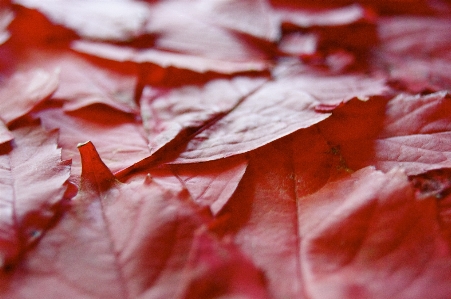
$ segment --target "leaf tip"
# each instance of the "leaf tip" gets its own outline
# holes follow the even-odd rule
[[[92,143],[89,139],[88,141],[80,143],[77,144],[77,148],[83,147],[84,146],[89,143],[93,144]]]
[[[114,176],[110,170],[104,163],[101,159],[95,147],[91,141],[87,141],[87,142],[79,144],[77,146],[81,156],[82,169],[82,173],[81,175],[82,181],[87,181],[98,186],[102,190],[108,189],[116,180],[115,176]]]

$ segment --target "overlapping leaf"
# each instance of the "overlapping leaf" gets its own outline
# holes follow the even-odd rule
[[[449,74],[450,60],[450,33],[449,29],[451,22],[449,17],[436,18],[428,17],[393,17],[380,20],[379,30],[379,34],[381,38],[381,59],[377,60],[378,67],[383,66],[388,70],[388,74],[397,84],[401,88],[405,89],[410,92],[437,91],[444,89],[450,90],[451,86],[451,79]]]
[[[233,234],[236,241],[257,266],[261,267],[269,280],[269,290],[275,298],[379,298],[387,295],[398,298],[421,298],[425,296],[441,297],[449,291],[448,279],[451,272],[449,265],[449,244],[440,231],[443,224],[437,220],[436,198],[418,201],[414,189],[403,171],[394,169],[386,175],[368,167],[351,175],[348,168],[343,167],[341,159],[332,149],[318,132],[312,128],[265,146],[251,156],[249,167],[235,194],[219,215],[224,219],[218,231]]]
[[[156,73],[160,76],[165,74],[158,74],[165,72],[159,69],[174,68],[199,73],[206,73],[210,72],[228,75],[238,73],[244,73],[261,72],[266,71],[269,67],[268,62],[260,60],[240,61],[234,61],[222,60],[190,54],[184,54],[158,50],[153,48],[147,49],[137,49],[129,47],[83,41],[78,41],[73,44],[72,48],[77,51],[91,55],[96,56],[110,60],[124,62],[132,62],[140,64],[150,64],[159,68],[151,68],[152,72]],[[163,84],[159,81],[163,78],[150,78],[148,83]],[[179,75],[179,80],[187,80]]]
[[[49,85],[52,83],[54,93],[51,98],[59,99],[64,101],[64,111],[76,110],[90,105],[99,104],[103,104],[127,113],[137,113],[137,109],[134,97],[138,78],[136,68],[130,66],[112,67],[106,69],[102,66],[69,51],[55,50],[38,47],[16,53],[15,57],[18,61],[18,69],[28,73],[34,74],[35,80],[41,80]],[[35,99],[39,95],[42,97],[46,91],[45,86],[39,86],[37,81],[35,84],[29,85],[28,89],[22,88],[22,93],[30,89],[28,97],[34,96]],[[9,92],[13,92],[16,89],[21,88],[19,84],[26,85],[29,80],[19,73],[18,78],[14,81],[17,86],[16,88],[8,87]],[[56,79],[44,81],[46,77],[39,73],[42,69],[52,75]],[[13,98],[9,101],[20,102],[20,106],[28,103],[25,100],[19,101]],[[31,94],[33,86],[43,95],[38,94]],[[17,103],[15,107],[20,107]],[[12,108],[7,110],[14,111]]]
[[[160,49],[218,60],[229,61],[258,61],[266,58],[265,53],[235,33],[237,31],[255,38],[272,41],[277,39],[279,32],[278,24],[271,14],[270,8],[265,1],[257,0],[234,1],[234,0],[213,2],[204,0],[197,0],[189,2],[178,1],[180,2],[163,1],[155,4],[151,19],[147,26],[149,31],[158,35],[155,41],[155,46]],[[232,20],[227,16],[240,14],[240,18]]]
[[[14,266],[29,247],[43,235],[57,215],[58,209],[66,189],[64,184],[69,177],[70,167],[69,161],[61,162],[61,150],[57,148],[56,140],[57,136],[56,132],[48,133],[39,126],[31,126],[11,131],[14,137],[14,143],[9,151],[2,149],[0,156],[0,204],[1,208],[0,235],[0,264],[3,269]]]
[[[450,102],[447,69],[450,1],[405,0],[380,2],[257,0],[133,1],[129,0],[106,2],[16,0],[0,7],[0,46],[0,160],[3,166],[0,239],[3,267],[0,277],[0,296],[7,298],[63,297],[80,298],[444,298],[449,295],[451,233],[450,192]],[[80,192],[57,214],[62,198],[71,199],[75,193],[62,184],[69,176],[68,166],[61,158],[74,160],[70,178]],[[56,147],[56,136],[31,123],[39,118],[44,129],[59,129],[61,152]],[[92,139],[104,161],[104,165],[90,142],[80,145],[81,159],[75,145]],[[380,16],[376,14],[413,13],[417,16]]]
[[[209,162],[205,163],[172,165],[171,169],[183,183],[189,192],[193,200],[200,206],[208,206],[213,215],[217,215],[228,201],[235,191],[245,172],[247,167],[247,160],[242,156],[238,156],[232,158]]]
[[[451,119],[448,112],[451,108],[450,96],[445,91],[425,96],[417,96],[399,95],[386,104],[385,100],[375,99],[365,103],[354,101],[345,106],[335,110],[333,116],[319,125],[321,132],[342,158],[344,163],[349,169],[356,170],[369,165],[374,165],[379,169],[386,171],[396,167],[402,167],[408,175],[415,175],[433,169],[445,167],[450,167],[449,153],[451,149],[450,139]],[[368,119],[368,113],[372,113],[372,118]],[[337,130],[343,133],[336,135]]]
[[[5,124],[9,124],[29,112],[36,106],[50,96],[57,89],[59,81],[59,75],[58,70],[48,72],[41,69],[34,69],[29,71],[14,73],[0,88],[0,118]]]
[[[365,168],[347,178],[327,185],[316,194],[304,200],[299,209],[304,216],[306,226],[302,221],[299,229],[305,229],[305,237],[300,244],[302,272],[306,285],[306,292],[310,298],[378,298],[387,296],[393,298],[445,298],[451,289],[449,279],[451,275],[450,258],[450,249],[439,229],[435,199],[431,198],[421,201],[416,200],[414,190],[402,171],[394,170],[385,175],[370,168]],[[321,208],[328,211],[321,220],[309,204],[318,201],[325,203]],[[329,204],[337,200],[341,203]]]
[[[252,79],[244,77],[238,77],[231,80],[213,80],[201,87],[195,86],[187,86],[177,89],[145,88],[140,102],[143,124],[148,134],[149,144],[152,154],[164,146],[176,138],[187,138],[197,130],[207,126],[236,107],[243,99],[261,86],[267,80],[260,78]]]
[[[303,128],[307,128],[327,118],[329,114],[321,109],[323,104],[334,106],[353,97],[357,96],[364,98],[374,93],[381,94],[385,92],[385,86],[380,80],[361,77],[346,76],[333,79],[326,77],[296,75],[298,76],[283,77],[279,80],[268,83],[247,98],[231,112],[195,136],[188,144],[185,150],[175,162],[196,162],[217,159],[246,152],[252,150]]]
[[[298,207],[301,203],[301,197],[314,192],[323,186],[329,179],[331,172],[337,165],[328,145],[315,128],[310,128],[299,132],[252,152],[247,170],[236,192],[219,215],[219,219],[223,219],[219,226],[218,231],[224,230],[226,234],[233,234],[236,242],[258,267],[262,268],[269,282],[269,291],[274,298],[303,298],[304,290],[303,279],[300,272],[301,268],[299,261],[299,224]]]
[[[223,244],[205,233],[195,234],[196,230],[208,221],[208,217],[197,211],[187,202],[188,193],[183,188],[172,185],[167,188],[148,179],[144,181],[136,181],[127,185],[119,183],[101,161],[91,142],[79,146],[83,162],[81,188],[77,196],[73,199],[72,208],[63,218],[57,227],[49,231],[42,243],[17,270],[11,278],[22,277],[20,286],[13,285],[9,288],[2,288],[2,294],[11,298],[30,298],[35,296],[35,289],[39,288],[41,295],[51,297],[59,295],[90,298],[192,298],[196,293],[208,297],[222,292],[240,294],[253,294],[260,298],[266,298],[264,284],[255,268],[236,249],[232,244]],[[222,277],[223,290],[216,290],[214,281],[199,285],[199,281],[204,282],[207,274],[213,271],[232,269],[241,262],[249,275],[243,276],[241,272],[229,273],[228,278]],[[53,283],[58,283],[58,288],[50,287]],[[216,253],[223,252],[223,256]]]
[[[62,0],[39,1],[29,0],[16,0],[12,2],[33,9],[37,9],[43,13],[56,24],[65,26],[75,31],[78,35],[92,39],[100,39],[118,41],[126,41],[140,35],[144,31],[146,23],[148,19],[149,8],[145,3],[136,1],[112,1],[106,8],[103,2],[68,1]]]
[[[148,156],[150,152],[147,139],[139,123],[131,116],[100,105],[92,106],[88,108],[67,113],[63,112],[61,106],[57,106],[47,108],[35,113],[34,117],[41,119],[44,127],[50,130],[58,128],[60,132],[59,142],[63,149],[62,153],[63,159],[71,159],[73,164],[72,169],[72,179],[78,180],[81,172],[81,162],[80,157],[76,148],[77,144],[91,140],[97,144],[100,152],[106,163],[115,172]]]

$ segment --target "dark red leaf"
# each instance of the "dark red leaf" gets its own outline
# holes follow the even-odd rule
[[[205,163],[187,164],[172,165],[171,169],[181,180],[195,202],[200,206],[209,206],[213,215],[217,215],[228,201],[235,191],[246,170],[247,164],[247,160],[241,156],[237,156],[228,159],[224,159]]]
[[[312,298],[378,298],[387,296],[391,298],[444,298],[451,290],[449,280],[451,276],[450,257],[450,249],[439,230],[436,205],[433,199],[420,201],[415,198],[414,191],[403,172],[396,169],[386,174],[365,168],[344,179],[328,184],[316,194],[306,200],[300,206],[303,211],[305,225],[301,219],[300,231],[306,230],[305,235],[300,244],[302,272],[306,286],[306,293]],[[318,201],[324,203],[321,207],[318,211]]]
[[[136,180],[129,184],[119,183],[100,159],[91,142],[89,142],[78,147],[82,156],[83,166],[80,191],[73,200],[71,210],[66,213],[59,224],[47,234],[40,244],[8,279],[20,278],[21,283],[19,287],[2,288],[2,294],[11,298],[27,298],[35,296],[35,289],[39,288],[41,296],[50,297],[66,296],[92,298],[182,298],[200,290],[196,283],[203,278],[207,271],[235,268],[236,263],[242,263],[247,260],[239,254],[234,247],[217,241],[212,237],[194,234],[208,219],[188,204],[188,193],[179,185],[170,184],[165,187],[164,180],[157,183],[147,179],[143,181]],[[222,279],[222,286],[231,292],[249,294],[249,290],[259,298],[265,298],[263,284],[251,263],[246,262],[246,270],[251,275],[244,277],[250,284],[239,286],[239,273]],[[209,270],[192,263],[196,260],[202,261],[213,259],[217,261],[216,267],[209,262]],[[204,293],[217,288],[216,281],[205,284]],[[211,246],[229,256],[219,256],[210,250]],[[57,288],[50,284],[52,281],[59,284]],[[1,283],[8,283],[5,277]]]
[[[372,164],[386,172],[396,167],[402,167],[408,175],[415,175],[433,169],[451,166],[449,154],[451,150],[450,136],[451,118],[447,111],[451,111],[451,98],[445,91],[425,96],[415,96],[399,95],[387,103],[380,99],[373,99],[365,103],[354,100],[335,110],[330,118],[319,125],[322,134],[337,150],[346,165],[351,169],[356,170]]]
[[[249,166],[234,195],[218,215],[224,219],[213,230],[227,234],[233,234],[235,241],[241,248],[245,254],[251,258],[255,265],[262,269],[268,281],[268,286],[271,296],[275,298],[303,298],[305,286],[301,272],[299,242],[303,235],[299,230],[300,213],[304,213],[300,209],[304,197],[318,190],[332,177],[343,172],[338,166],[338,162],[328,145],[315,128],[310,128],[296,133],[272,143],[250,153]],[[321,206],[313,204],[321,212]]]
[[[29,70],[42,69],[48,72],[57,74],[59,79],[57,87],[51,98],[59,99],[64,101],[64,110],[69,111],[77,110],[90,105],[102,104],[127,113],[137,113],[138,109],[135,100],[135,91],[138,79],[138,72],[135,67],[127,66],[122,66],[118,68],[111,67],[107,69],[100,65],[88,60],[73,52],[40,48],[34,48],[16,54],[19,62],[17,67],[20,69]]]
[[[218,242],[211,236],[205,233],[201,232],[196,235],[188,263],[188,271],[197,274],[191,280],[183,297],[185,299],[212,298],[223,298],[223,296],[229,296],[243,298],[269,298],[265,288],[265,283],[262,274],[256,270],[252,263],[232,244],[231,240],[223,242]]]

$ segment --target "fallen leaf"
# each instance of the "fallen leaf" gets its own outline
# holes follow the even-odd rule
[[[363,98],[373,94],[383,94],[387,90],[381,80],[348,76],[334,78],[328,77],[297,75],[298,76],[285,76],[277,80],[267,83],[249,96],[229,113],[210,126],[193,137],[175,163],[190,163],[217,159],[243,153],[254,149],[292,133],[300,129],[309,127],[327,118],[331,114],[323,112],[317,108],[324,104],[330,104],[337,105],[356,96]]]
[[[58,226],[48,232],[40,245],[17,270],[12,276],[21,276],[21,285],[2,289],[4,296],[26,298],[35,295],[34,288],[39,287],[40,294],[50,297],[58,296],[64,294],[77,297],[94,298],[184,298],[185,290],[189,290],[189,294],[200,290],[196,285],[197,281],[203,277],[205,269],[192,264],[195,259],[217,259],[218,268],[232,269],[236,263],[246,261],[239,253],[235,253],[232,245],[223,245],[210,236],[196,235],[195,231],[207,222],[208,218],[188,204],[188,193],[180,185],[176,189],[172,184],[169,188],[149,180],[133,182],[129,184],[119,183],[100,159],[91,142],[79,145],[83,163],[81,187],[77,196],[73,199],[71,208],[64,216]],[[232,275],[221,282],[237,293],[246,293],[250,289],[261,298],[265,298],[263,284],[251,263],[247,262],[246,270],[254,275],[244,279],[255,284],[254,289],[247,284],[240,287],[236,275]],[[230,256],[217,256],[209,250],[212,246]],[[216,289],[215,281],[205,285],[205,292]],[[58,288],[48,286],[51,281],[58,283]],[[213,264],[208,263],[208,267],[214,268]]]
[[[194,202],[200,206],[208,206],[213,215],[217,215],[228,201],[235,191],[245,172],[247,167],[247,160],[242,156],[237,156],[231,158],[203,163],[171,165],[171,169],[183,183],[186,188],[189,192]]]
[[[34,69],[29,71],[16,73],[0,87],[0,98],[2,99],[0,102],[0,117],[6,124],[10,124],[15,120],[28,113],[36,106],[50,96],[57,88],[59,81],[59,74],[57,70],[51,72],[47,72],[41,69]]]
[[[195,237],[186,270],[196,274],[191,280],[183,296],[184,299],[211,298],[221,298],[225,296],[244,298],[269,298],[266,291],[265,284],[262,274],[253,265],[233,244],[230,240],[219,242],[214,239],[214,237],[204,232],[199,232]]]
[[[318,205],[313,203],[318,200],[332,203],[333,208],[327,204],[321,208],[329,211],[320,219],[313,220],[318,216],[307,216],[305,220],[310,230],[305,232],[304,237],[300,242],[302,272],[306,287],[306,295],[312,298],[378,298],[387,296],[391,298],[422,298],[426,297],[439,298],[446,297],[451,290],[448,281],[451,276],[450,257],[450,249],[439,230],[435,200],[416,200],[414,190],[401,170],[393,170],[386,174],[365,168],[346,178],[329,184],[301,204],[300,209],[304,208],[303,215],[314,215]],[[301,232],[303,225],[302,220],[300,226]],[[339,204],[333,202],[339,200]]]
[[[375,61],[375,68],[383,67],[390,78],[401,88],[409,92],[416,93],[426,91],[439,91],[444,89],[451,90],[451,79],[448,71],[451,64],[451,57],[450,53],[451,45],[450,41],[451,35],[448,29],[451,25],[451,19],[448,17],[437,18],[427,17],[392,17],[381,19],[378,29],[381,40],[381,49],[379,53],[380,58]]]
[[[10,141],[14,138],[12,134],[8,129],[4,123],[0,121],[0,146]]]
[[[223,115],[229,112],[233,109],[247,96],[253,92],[267,80],[260,78],[253,79],[244,77],[237,77],[231,80],[220,79],[210,81],[202,86],[184,86],[180,88],[153,88],[149,86],[144,89],[140,102],[141,112],[141,117],[148,136],[149,144],[152,153],[156,152],[173,140],[181,137],[188,138],[186,134],[190,134],[208,125]]]
[[[9,196],[1,206],[4,216],[0,219],[0,252],[6,256],[0,276],[0,297],[23,299],[39,296],[47,298],[291,298],[447,298],[450,292],[451,240],[450,108],[448,73],[450,0],[349,1],[229,0],[174,0],[70,1],[0,0],[0,98],[0,151],[5,177],[0,197]],[[55,79],[55,86],[41,82],[36,98],[22,97],[37,71]],[[46,174],[55,172],[38,158],[51,156],[60,174],[47,180]],[[20,203],[10,200],[13,189],[35,196]],[[71,170],[60,160],[73,159]],[[20,170],[30,182],[14,174]],[[14,76],[28,75],[14,83]]]
[[[150,19],[147,25],[147,31],[157,35],[154,45],[157,49],[186,54],[199,57],[207,58],[212,60],[233,62],[260,61],[267,59],[266,53],[241,36],[236,34],[237,31],[246,35],[250,35],[254,38],[273,41],[277,39],[279,32],[278,23],[272,17],[271,10],[265,1],[254,0],[234,1],[220,1],[214,2],[203,0],[198,0],[187,2],[180,1],[178,2],[164,1],[156,3],[153,8]],[[227,16],[232,14],[241,16],[232,20]]]
[[[445,92],[440,92],[424,96],[410,96],[401,94],[388,102],[375,98],[365,103],[354,100],[335,110],[331,118],[318,125],[323,135],[337,151],[349,169],[356,170],[371,165],[386,172],[396,167],[403,168],[408,175],[420,174],[429,170],[450,167],[449,154],[451,147],[449,142],[450,118],[448,113],[451,103],[449,95]],[[370,113],[372,115],[371,119],[367,118]],[[337,130],[343,133],[336,134]]]
[[[319,133],[315,127],[302,130],[254,151],[249,154],[249,165],[235,193],[218,215],[218,223],[214,230],[225,235],[232,235],[236,243],[247,256],[251,258],[254,264],[262,270],[268,281],[268,289],[271,296],[275,298],[304,298],[304,291],[305,287],[301,273],[299,242],[300,235],[299,230],[299,207],[302,203],[302,198],[317,191],[332,177],[342,172],[336,169],[338,162],[327,143]],[[316,206],[321,212],[321,205]]]
[[[117,41],[126,41],[141,34],[144,30],[148,18],[149,8],[145,3],[137,1],[112,1],[106,8],[103,2],[87,2],[79,0],[72,1],[58,0],[37,1],[33,0],[14,0],[13,3],[21,5],[31,9],[37,9],[48,17],[55,24],[63,25],[75,31],[78,35],[92,39],[99,39]]]
[[[81,171],[81,162],[80,157],[76,148],[77,144],[91,140],[97,144],[99,151],[104,159],[106,164],[114,171],[119,170],[148,156],[150,153],[148,146],[148,141],[139,123],[131,116],[109,108],[108,107],[99,105],[66,113],[56,104],[40,111],[36,111],[33,116],[40,119],[44,127],[49,130],[58,128],[60,133],[59,142],[62,148],[62,155],[63,159],[72,159],[71,180],[76,183],[79,179]]]
[[[180,69],[187,70],[197,73],[213,72],[228,75],[236,73],[255,72],[261,72],[266,71],[269,67],[269,62],[255,59],[245,61],[223,60],[190,54],[171,52],[154,49],[136,49],[129,47],[112,45],[104,43],[100,43],[84,41],[77,41],[72,44],[72,49],[79,52],[114,61],[125,62],[132,62],[140,64],[146,63],[155,65],[163,69],[172,67]]]
[[[32,126],[13,130],[14,142],[10,151],[0,155],[0,191],[1,213],[2,217],[0,223],[0,265],[3,270],[13,267],[31,246],[39,240],[55,219],[66,189],[64,184],[69,177],[70,169],[70,161],[61,161],[61,150],[57,148],[57,132],[49,133],[38,126]]]
[[[30,72],[27,70],[41,69],[58,75],[55,88],[51,98],[55,99],[64,100],[64,110],[69,111],[73,111],[91,105],[102,104],[127,113],[138,113],[138,108],[135,101],[135,90],[138,82],[138,71],[134,67],[128,66],[114,67],[110,65],[108,69],[73,52],[35,47],[15,54],[18,62],[16,68]],[[9,88],[10,92],[14,89]]]
[[[300,30],[305,33],[310,32],[317,36],[318,47],[322,49],[339,46],[361,49],[369,48],[377,43],[377,37],[375,23],[375,15],[370,11],[357,4],[354,4],[349,6],[332,9],[324,9],[320,10],[316,9],[305,9],[295,10],[287,8],[276,9],[276,12],[282,23],[282,27],[287,31],[293,31]]]

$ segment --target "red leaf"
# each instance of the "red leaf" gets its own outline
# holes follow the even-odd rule
[[[8,129],[3,122],[0,121],[0,146],[14,139],[13,135]]]
[[[152,153],[156,152],[176,138],[188,138],[187,134],[191,134],[196,131],[208,126],[220,117],[235,108],[245,97],[253,92],[264,83],[265,80],[260,78],[254,79],[243,77],[238,77],[231,80],[213,80],[202,86],[186,86],[176,89],[167,89],[147,87],[144,89],[142,97],[140,101],[143,124],[148,134],[149,144]],[[185,135],[183,131],[189,131]]]
[[[56,216],[57,210],[66,189],[64,183],[68,179],[70,170],[69,163],[61,161],[61,150],[56,147],[57,134],[55,132],[50,134],[37,126],[18,129],[11,131],[15,138],[11,151],[0,155],[0,200],[2,217],[0,223],[0,266],[5,269],[15,265],[20,257],[24,254],[26,250],[42,236]]]
[[[195,202],[200,206],[209,206],[213,215],[217,215],[219,212],[228,201],[235,191],[245,172],[247,165],[247,160],[240,156],[204,163],[172,165],[171,169],[181,180]]]
[[[101,2],[93,2],[56,0],[48,1],[22,0],[15,0],[14,3],[22,5],[31,9],[37,9],[46,15],[52,21],[56,24],[63,25],[75,31],[81,36],[93,39],[101,39],[119,41],[128,40],[141,34],[144,29],[149,11],[149,7],[144,3],[136,1],[112,1],[107,7]]]
[[[386,70],[389,77],[396,82],[398,86],[405,89],[410,92],[437,91],[451,88],[451,78],[449,73],[449,69],[451,65],[451,57],[450,53],[451,45],[451,34],[449,30],[451,23],[450,17],[443,18],[411,17],[393,17],[380,20],[379,32],[381,39],[382,50],[380,54],[380,59],[376,61],[378,69],[382,65]]]
[[[0,0],[0,166],[0,263],[0,297],[24,299],[39,296],[47,298],[321,298],[447,298],[451,290],[451,156],[449,76],[449,29],[451,2],[447,0],[350,1],[228,0],[180,0],[70,1]],[[48,133],[34,123],[38,118],[46,130],[58,129],[61,152],[56,149],[56,133]],[[70,175],[67,163],[60,159],[74,159]]]
[[[10,124],[15,120],[31,111],[34,107],[47,98],[56,90],[59,82],[59,76],[58,71],[47,72],[39,69],[29,71],[16,73],[4,84],[0,88],[0,98],[2,99],[0,102],[0,117],[6,124]]]
[[[302,31],[313,32],[318,36],[318,47],[324,49],[328,47],[340,45],[346,47],[363,48],[367,48],[376,44],[377,40],[375,25],[375,17],[372,12],[361,7],[360,5],[355,4],[350,6],[335,9],[309,10],[278,9],[277,12],[283,23],[284,27],[291,31],[299,27]]]
[[[143,50],[120,46],[92,42],[80,41],[72,43],[72,49],[79,52],[88,54],[110,60],[122,62],[133,62],[139,64],[149,63],[164,68],[168,68],[173,67],[179,69],[188,70],[199,73],[213,72],[223,74],[230,74],[248,72],[260,72],[265,71],[269,68],[269,63],[265,61],[256,59],[248,60],[223,60],[215,58],[206,57],[189,54],[163,51],[154,49],[143,49]]]
[[[241,36],[236,34],[235,30],[258,38],[272,41],[277,39],[279,32],[278,24],[273,18],[266,1],[254,0],[245,0],[241,1],[231,0],[216,2],[204,0],[197,0],[188,2],[180,1],[176,2],[164,1],[155,4],[147,27],[149,31],[157,35],[155,42],[155,48],[222,61],[236,62],[259,61],[265,60],[266,55],[259,50]],[[232,19],[228,16],[237,14],[241,17]]]
[[[380,80],[347,76],[333,78],[316,76],[296,75],[298,76],[283,77],[279,80],[268,83],[246,98],[243,102],[222,118],[195,136],[188,144],[185,150],[176,161],[176,163],[205,161],[222,158],[246,152],[252,150],[303,128],[307,128],[327,118],[329,115],[315,109],[323,103],[330,104],[336,104],[354,97],[358,96],[363,98],[374,93],[382,93],[386,90]],[[363,80],[358,84],[354,83]]]
[[[340,165],[340,160],[328,149],[328,145],[314,129],[299,132],[292,137],[267,145],[253,154],[248,169],[237,191],[221,213],[227,220],[215,230],[234,234],[235,241],[257,266],[261,267],[268,279],[270,293],[277,298],[378,298],[387,296],[398,298],[442,297],[450,291],[448,282],[451,272],[449,267],[450,249],[440,230],[434,198],[419,202],[405,174],[398,170],[385,174],[368,167],[350,175]]]
[[[448,112],[451,108],[450,96],[444,91],[426,96],[415,96],[399,95],[393,99],[385,106],[385,101],[374,99],[366,103],[352,101],[335,110],[333,116],[318,126],[325,137],[337,150],[343,159],[344,163],[351,169],[356,170],[372,164],[386,172],[395,167],[402,167],[408,175],[418,174],[433,169],[451,166],[449,159],[449,153],[451,149],[450,138],[451,119]],[[337,131],[344,132],[336,135]],[[372,115],[370,120],[367,115]]]
[[[264,285],[264,281],[260,272],[256,270],[252,263],[245,257],[241,253],[231,242],[218,242],[211,236],[202,232],[196,235],[186,270],[197,275],[191,279],[183,297],[184,299],[211,298],[220,298],[223,296],[234,296],[246,298],[268,298]]]
[[[335,172],[336,163],[328,145],[314,127],[299,132],[254,151],[250,155],[249,166],[235,193],[218,216],[225,218],[216,226],[215,231],[233,234],[235,241],[241,248],[245,254],[251,258],[255,265],[262,269],[268,281],[268,288],[273,298],[303,298],[304,290],[303,279],[301,275],[299,240],[302,236],[299,230],[300,210],[304,197],[314,192],[323,186]]]
[[[450,250],[440,232],[437,221],[437,212],[434,200],[419,201],[415,199],[414,191],[403,172],[395,170],[385,174],[366,168],[347,178],[329,184],[307,200],[317,208],[309,208],[306,201],[304,208],[304,215],[310,215],[305,220],[310,229],[301,242],[301,264],[308,295],[312,298],[379,298],[387,296],[391,298],[435,298],[446,297],[451,290],[449,283],[451,268],[449,264]],[[318,201],[326,203],[320,207],[328,212],[314,213],[318,208]]]
[[[71,159],[73,164],[72,169],[72,180],[77,181],[80,174],[81,166],[80,157],[76,149],[77,144],[91,140],[97,144],[99,151],[104,158],[107,165],[115,171],[119,170],[148,156],[150,153],[147,140],[139,122],[137,122],[129,115],[98,105],[68,113],[64,113],[59,106],[49,108],[35,113],[34,116],[40,118],[45,128],[50,129],[59,128],[60,132],[59,142],[63,149],[62,153],[63,159]]]
[[[64,110],[69,111],[77,110],[90,105],[102,104],[127,113],[137,113],[138,109],[134,99],[137,82],[137,75],[138,71],[134,68],[129,66],[122,66],[119,68],[110,67],[106,69],[101,65],[97,64],[69,51],[58,51],[50,49],[40,48],[33,48],[29,50],[17,53],[15,58],[20,62],[17,68],[27,70],[42,69],[59,74],[59,83],[52,97],[64,101]]]
[[[214,240],[197,238],[195,247],[189,255],[195,236],[195,230],[208,220],[187,204],[187,191],[172,184],[169,188],[150,181],[135,181],[127,185],[119,183],[99,158],[91,142],[79,146],[83,164],[81,189],[74,200],[72,209],[67,212],[57,227],[48,232],[40,245],[12,276],[21,277],[21,285],[18,290],[2,288],[3,295],[24,297],[35,296],[35,289],[40,288],[40,295],[47,297],[65,296],[95,298],[180,298],[189,285],[192,290],[201,269],[194,267],[190,261],[194,258],[214,258],[207,247],[212,246],[235,255],[228,258],[220,258],[220,268],[233,267],[242,257],[234,252],[232,247],[221,249],[222,245]],[[230,284],[230,289],[239,293],[247,292],[248,288],[237,288],[235,275],[222,281],[226,285]],[[255,293],[263,297],[262,282],[247,276],[248,281],[255,283]],[[247,271],[256,275],[257,271],[248,263]],[[214,288],[214,282],[207,286],[208,291]],[[51,281],[57,282],[59,287],[55,288]]]

